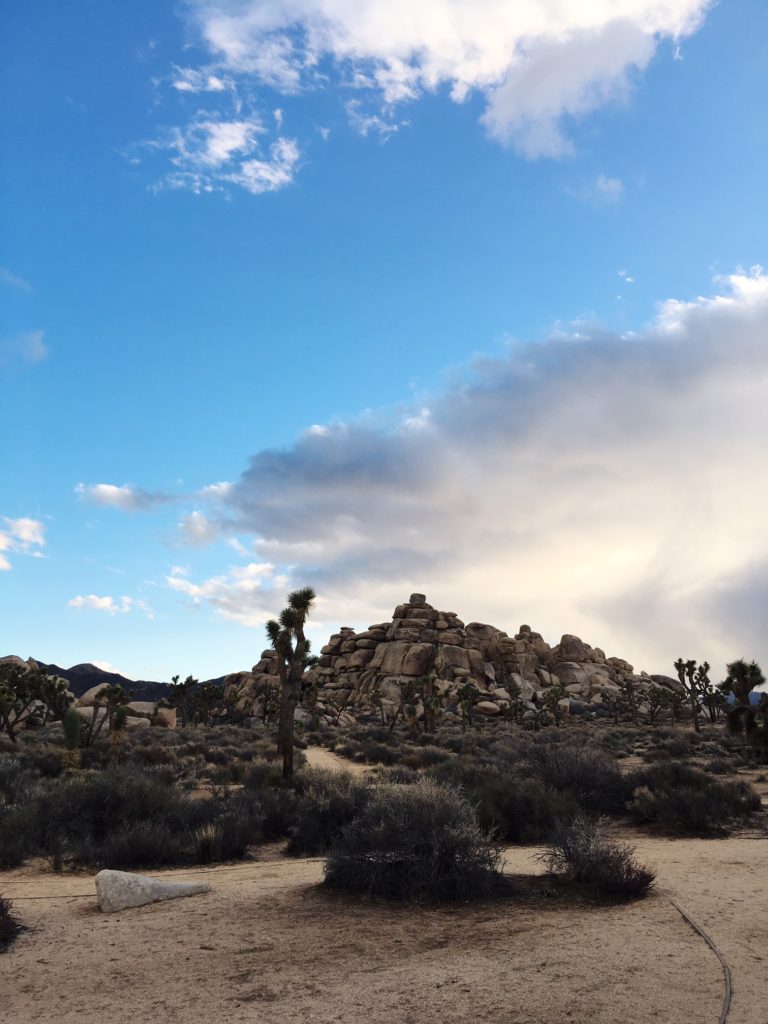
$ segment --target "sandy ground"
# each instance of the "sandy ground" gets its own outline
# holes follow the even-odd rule
[[[355,763],[347,759],[342,758],[328,749],[321,747],[310,746],[303,751],[309,767],[345,771],[355,776],[361,776],[373,770],[375,766]]]
[[[520,888],[520,894],[492,904],[418,909],[361,902],[319,890],[323,860],[288,860],[269,850],[260,862],[156,874],[181,880],[208,880],[215,889],[209,894],[110,915],[98,911],[92,875],[51,875],[38,864],[2,874],[0,885],[28,929],[0,960],[0,1023],[5,1024],[192,1024],[232,1022],[342,1024],[577,1024],[717,1024],[722,1000],[722,976],[715,956],[668,902],[671,894],[715,940],[733,970],[734,994],[729,1024],[768,1024],[768,998],[765,981],[768,958],[768,843],[759,829],[727,840],[667,840],[631,835],[642,859],[658,870],[657,893],[645,901],[625,906],[599,906],[550,895],[546,879]],[[517,847],[507,852],[507,871],[513,874],[540,872],[535,849]]]

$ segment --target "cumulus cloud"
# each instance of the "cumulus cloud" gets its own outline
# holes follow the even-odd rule
[[[477,360],[468,370],[463,383],[412,410],[389,411],[303,433],[291,448],[259,451],[226,496],[218,530],[231,536],[251,535],[263,573],[248,581],[232,570],[198,584],[175,574],[170,587],[243,623],[258,623],[276,603],[264,600],[265,580],[285,574],[286,586],[311,583],[320,593],[319,617],[335,625],[344,620],[359,624],[380,620],[412,590],[425,591],[436,605],[512,629],[526,620],[551,638],[572,631],[649,669],[662,670],[681,653],[720,662],[740,655],[768,660],[764,631],[748,610],[763,592],[755,567],[767,564],[765,442],[768,433],[768,277],[755,267],[720,281],[717,295],[662,303],[655,321],[641,332],[623,335],[581,325],[571,334],[561,331],[541,343],[513,343],[502,357]]]
[[[33,330],[21,333],[0,343],[0,367],[23,363],[40,363],[49,355],[49,349],[44,339],[44,332],[40,330]]]
[[[486,99],[483,120],[490,136],[530,157],[560,157],[571,150],[566,123],[627,95],[635,75],[644,70],[664,39],[677,41],[696,30],[711,0],[551,0],[523,4],[500,0],[426,0],[415,7],[411,0],[297,0],[289,5],[262,0],[191,0],[186,8],[211,58],[200,76],[204,81],[212,66],[233,77],[263,84],[288,95],[329,83],[328,66],[336,72],[335,80],[348,89],[378,97],[383,107],[393,107],[445,86],[457,103],[476,90]],[[185,77],[189,89],[197,78]]]
[[[277,574],[273,564],[252,562],[244,566],[231,566],[226,573],[205,579],[200,583],[193,583],[187,571],[179,567],[174,567],[166,578],[166,583],[171,590],[184,596],[192,606],[210,605],[218,615],[246,626],[258,626],[276,614],[275,597],[272,593],[273,588],[284,588],[287,577]]]
[[[87,595],[78,595],[67,602],[67,606],[80,610],[87,609],[103,612],[112,616],[118,614],[126,614],[137,610],[143,613],[148,619],[155,619],[155,614],[151,607],[143,600],[130,597],[125,595],[118,597],[107,595],[101,596],[93,594]]]
[[[178,527],[180,537],[183,543],[193,546],[202,546],[211,542],[219,533],[216,523],[209,519],[200,510],[196,510],[183,517]]]
[[[103,596],[91,594],[89,595],[79,595],[68,601],[68,607],[79,609],[90,609],[105,612],[110,615],[130,612],[133,604],[132,598],[125,596],[117,598],[107,595]]]
[[[116,508],[126,511],[132,511],[145,510],[179,500],[176,496],[162,492],[151,492],[128,485],[116,485],[108,483],[87,484],[79,483],[75,488],[75,493],[80,497],[98,506]]]
[[[291,184],[301,155],[296,140],[279,135],[269,143],[263,140],[267,132],[260,115],[243,112],[244,105],[238,96],[233,96],[230,113],[217,109],[198,111],[187,124],[172,128],[154,140],[131,148],[130,155],[131,162],[138,163],[148,151],[164,151],[174,169],[162,177],[154,188],[188,189],[198,194],[227,190],[230,185],[237,185],[254,194],[278,190]],[[220,91],[230,87],[223,81],[206,74],[196,77],[191,69],[185,69],[185,77],[175,80],[173,86],[183,92]],[[211,80],[221,83],[221,89],[211,88]]]
[[[192,497],[207,502],[217,502],[225,498],[232,485],[227,480],[205,486],[192,495],[185,493],[173,493],[161,491],[149,491],[128,484],[118,485],[109,483],[86,484],[81,482],[75,486],[75,494],[80,498],[98,506],[116,508],[127,512],[144,511],[160,506],[176,503]]]
[[[9,571],[12,567],[9,555],[20,554],[35,557],[43,557],[42,550],[45,545],[45,526],[40,520],[24,517],[15,519],[3,516],[0,520],[4,525],[0,530],[0,571]]]

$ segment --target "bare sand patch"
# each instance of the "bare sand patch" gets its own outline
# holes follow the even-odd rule
[[[311,1021],[321,1024],[463,1024],[470,1021],[517,1024],[682,1022],[700,1024],[717,1021],[722,990],[716,961],[662,895],[628,906],[596,906],[524,895],[495,903],[437,908],[413,908],[360,902],[320,891],[321,859],[232,865],[206,870],[162,872],[161,877],[209,881],[216,889],[212,894],[105,916],[96,909],[92,876],[55,876],[27,868],[6,874],[2,886],[30,928],[0,961],[1,1021],[16,1024],[142,1024],[159,1020],[180,1023],[253,1021],[276,1024]],[[516,850],[515,857],[527,870],[533,851]],[[752,1024],[764,1024],[760,1017],[741,1017]]]

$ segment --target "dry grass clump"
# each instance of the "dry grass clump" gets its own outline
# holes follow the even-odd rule
[[[453,788],[425,778],[412,785],[384,785],[373,788],[360,814],[344,827],[330,848],[325,871],[325,884],[329,887],[358,895],[408,901],[463,901],[486,897],[494,891],[499,877],[500,850],[489,834],[482,829],[470,801]]]
[[[571,822],[558,824],[550,838],[550,847],[541,857],[549,872],[576,884],[587,887],[602,897],[628,899],[646,895],[655,878],[655,873],[637,861],[633,849],[627,845],[607,838],[602,832],[599,824],[580,814]]]

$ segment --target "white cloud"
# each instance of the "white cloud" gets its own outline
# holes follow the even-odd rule
[[[28,292],[32,291],[31,285],[23,278],[13,273],[8,268],[0,267],[0,285],[9,287],[19,291]]]
[[[179,92],[191,93],[222,92],[233,87],[231,80],[226,80],[213,73],[208,69],[185,68],[174,66],[174,72],[171,84]]]
[[[635,277],[630,274],[626,269],[621,269],[616,273],[628,284],[634,284],[636,281]]]
[[[203,546],[209,543],[219,535],[219,529],[215,522],[211,521],[198,509],[184,516],[178,526],[179,532],[182,542],[191,546]]]
[[[279,138],[269,148],[269,160],[251,159],[241,162],[238,168],[229,173],[221,175],[222,180],[239,185],[254,194],[276,191],[292,183],[300,156],[300,152],[295,139]]]
[[[94,660],[92,663],[98,668],[105,672],[121,675],[125,678],[131,679],[132,678],[108,661]]]
[[[144,510],[176,501],[178,497],[162,492],[151,492],[128,485],[117,485],[106,483],[90,484],[78,483],[75,488],[75,492],[79,497],[99,506],[116,508],[126,511]]]
[[[594,187],[596,195],[603,199],[603,201],[609,204],[615,204],[621,199],[624,191],[624,185],[620,179],[600,174],[595,181]]]
[[[155,613],[145,600],[136,599],[126,595],[115,597],[108,595],[101,596],[93,594],[88,595],[78,595],[67,602],[67,606],[80,610],[86,609],[103,612],[111,616],[119,614],[126,614],[137,610],[142,612],[149,619],[155,619]]]
[[[219,500],[225,498],[231,490],[232,483],[228,481],[223,481],[204,486],[198,493],[201,498],[209,498]]]
[[[44,333],[41,329],[21,333],[0,343],[0,367],[20,363],[38,363],[44,360],[49,353],[49,349],[44,340]]]
[[[8,555],[13,554],[27,555],[33,557],[43,557],[42,552],[46,542],[45,537],[45,526],[40,520],[24,517],[15,519],[3,516],[0,519],[4,525],[0,532],[0,571],[8,571],[13,567]]]
[[[264,562],[229,568],[227,573],[209,578],[198,584],[191,581],[187,573],[174,568],[166,578],[166,583],[170,589],[188,598],[193,606],[199,606],[203,603],[209,604],[220,617],[248,626],[260,626],[276,613],[274,596],[272,592],[274,587],[285,587],[285,577],[276,576],[274,565]]]
[[[130,612],[133,604],[132,598],[126,596],[118,597],[91,595],[78,595],[68,601],[68,607],[79,609],[90,609],[105,612],[111,615]]]
[[[279,190],[292,182],[300,154],[294,139],[278,137],[266,148],[260,139],[266,132],[260,116],[226,116],[217,111],[198,113],[186,126],[173,128],[164,138],[145,144],[144,149],[166,150],[175,169],[165,176],[157,187],[188,189],[196,193],[224,191],[231,185],[237,185],[254,194]],[[238,99],[234,105],[239,112],[242,106]]]
[[[412,590],[424,591],[435,604],[512,630],[526,620],[550,638],[572,631],[650,670],[665,670],[680,652],[716,663],[742,655],[768,661],[765,635],[754,617],[741,616],[741,628],[723,629],[760,589],[753,567],[768,564],[765,510],[768,506],[765,443],[768,432],[768,277],[755,268],[720,280],[717,295],[661,303],[657,318],[644,330],[621,336],[583,323],[574,334],[559,332],[545,342],[512,344],[503,358],[477,360],[466,372],[464,383],[394,418],[390,410],[302,434],[291,449],[259,451],[227,497],[219,528],[231,536],[251,534],[259,562],[290,585],[313,584],[320,595],[317,616],[334,624],[379,622]],[[262,576],[254,587],[230,570],[198,584],[182,578],[168,585],[199,601],[211,601],[222,615],[255,624],[276,602],[265,597]]]
[[[336,69],[338,80],[348,88],[378,96],[384,107],[406,102],[445,86],[458,103],[477,90],[487,101],[483,120],[491,136],[529,156],[562,156],[572,148],[564,123],[627,95],[634,74],[645,69],[662,39],[678,40],[696,31],[710,0],[555,0],[521,3],[504,0],[424,0],[415,7],[411,0],[297,0],[287,5],[264,0],[192,0],[187,9],[215,63],[224,73],[290,93],[327,84],[326,60]]]

